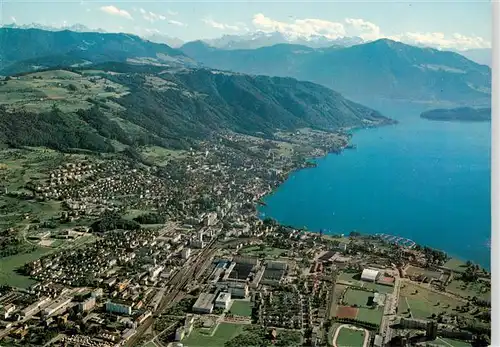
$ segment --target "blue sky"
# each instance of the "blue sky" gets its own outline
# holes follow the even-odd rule
[[[240,34],[257,31],[278,31],[294,36],[324,35],[332,38],[346,36],[360,36],[368,40],[386,37],[409,43],[418,43],[436,47],[461,49],[490,47],[491,38],[491,4],[486,1],[415,1],[411,2],[395,1],[352,1],[348,2],[332,1],[277,1],[273,2],[255,1],[228,1],[222,2],[204,1],[86,1],[4,0],[0,12],[2,24],[28,24],[32,22],[55,26],[71,25],[79,22],[91,28],[100,28],[113,32],[119,31],[144,35],[155,32],[179,38],[185,41],[218,37],[224,34]]]

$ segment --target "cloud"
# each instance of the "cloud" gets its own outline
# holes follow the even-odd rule
[[[108,14],[113,15],[119,16],[132,20],[133,18],[130,14],[130,13],[125,10],[117,8],[117,7],[110,5],[108,6],[104,6],[100,7],[100,10]]]
[[[388,38],[410,44],[437,48],[442,49],[452,49],[463,50],[481,48],[491,48],[491,42],[488,41],[481,37],[475,36],[468,36],[457,33],[448,36],[440,32],[408,32],[406,33],[390,36]]]
[[[173,11],[171,10],[167,10],[167,14],[171,16],[175,16],[178,15],[178,12]]]
[[[160,20],[166,20],[166,16],[149,11],[144,10],[146,9],[140,8],[139,10],[142,15],[143,19],[144,19],[152,23],[153,23]]]
[[[448,36],[443,33],[435,32],[431,33],[421,32],[408,32],[395,35],[386,35],[378,25],[363,19],[346,18],[341,22],[334,22],[321,19],[308,18],[304,19],[296,19],[287,22],[275,20],[265,16],[262,12],[254,15],[252,23],[257,30],[268,32],[279,32],[291,38],[309,38],[313,36],[323,36],[330,39],[336,39],[342,37],[349,37],[356,36],[361,38],[366,41],[371,41],[383,38],[388,38],[396,41],[400,41],[408,44],[424,46],[442,49],[453,49],[464,50],[474,48],[487,48],[491,47],[491,43],[481,37],[475,36],[469,36],[457,33]]]
[[[296,19],[291,22],[284,22],[272,19],[261,13],[259,13],[253,16],[252,24],[259,30],[266,32],[278,32],[293,37],[309,37],[319,35],[324,36],[328,38],[333,39],[345,36],[345,29],[343,24],[320,19]]]
[[[184,23],[179,21],[173,20],[168,20],[168,23],[174,25],[184,27],[188,25]]]
[[[217,29],[226,30],[238,31],[241,29],[236,25],[231,25],[223,23],[217,22],[210,18],[206,18],[202,21],[206,24],[212,27]]]
[[[356,36],[360,37],[364,40],[375,40],[381,38],[381,31],[380,27],[373,23],[366,21],[362,19],[358,19],[346,18],[345,21],[347,28],[348,32],[352,31],[353,35],[351,36]]]
[[[11,20],[13,23],[17,23],[17,21],[15,17],[13,16],[11,16]]]

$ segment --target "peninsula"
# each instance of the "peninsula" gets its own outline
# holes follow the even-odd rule
[[[491,108],[482,108],[460,107],[461,108],[445,109],[435,109],[423,112],[420,117],[431,120],[444,121],[463,121],[472,122],[487,121],[491,121]]]

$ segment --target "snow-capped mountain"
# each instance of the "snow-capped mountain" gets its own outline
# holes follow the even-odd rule
[[[77,23],[72,25],[63,25],[59,27],[55,26],[49,26],[37,23],[19,25],[15,23],[0,25],[0,27],[6,28],[23,29],[37,29],[49,31],[58,31],[67,30],[77,32],[96,32],[105,33],[106,31],[100,28],[96,29],[92,29],[82,24]]]
[[[307,46],[314,48],[322,48],[336,45],[345,47],[363,43],[364,41],[358,37],[346,37],[335,39],[331,39],[325,36],[318,35],[312,36],[303,36],[289,35],[279,32],[266,32],[259,31],[241,35],[224,35],[219,38],[202,40],[211,46],[221,49],[253,49],[285,43],[295,44]]]
[[[170,36],[159,33],[152,33],[150,34],[141,36],[143,37],[143,38],[152,42],[159,43],[167,44],[171,47],[176,48],[181,47],[184,43],[184,41],[178,38],[174,37],[170,37]]]

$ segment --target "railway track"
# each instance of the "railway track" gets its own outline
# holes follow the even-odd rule
[[[196,257],[195,263],[191,265],[186,269],[182,268],[177,272],[169,283],[172,287],[170,291],[163,297],[157,309],[153,314],[153,316],[149,318],[139,327],[137,333],[124,345],[128,347],[135,347],[142,336],[151,326],[154,322],[156,315],[164,311],[169,305],[173,303],[176,297],[181,294],[182,290],[191,280],[199,278],[206,268],[208,262],[216,250],[213,246],[215,245],[215,240],[212,240]]]

